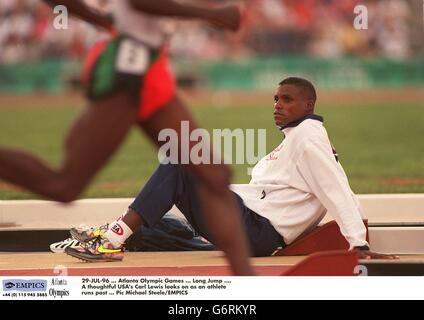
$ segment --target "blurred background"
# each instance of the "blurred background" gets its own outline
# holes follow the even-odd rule
[[[182,93],[202,124],[208,128],[268,128],[267,150],[271,151],[281,140],[281,135],[272,124],[272,103],[273,91],[279,81],[293,75],[306,77],[317,85],[319,96],[317,113],[324,115],[329,132],[356,193],[424,192],[424,47],[423,0],[249,0],[245,2],[247,10],[243,29],[235,35],[197,22],[168,23],[173,61]],[[85,23],[71,19],[68,30],[55,30],[52,23],[54,16],[51,9],[38,0],[0,0],[0,144],[26,148],[39,154],[55,165],[61,162],[62,140],[67,128],[84,102],[79,86],[79,70],[85,54],[94,42],[106,36]],[[148,143],[133,133],[121,152],[98,178],[84,197],[133,196],[143,184],[157,164],[156,154]],[[18,199],[34,197],[0,181],[0,199]],[[365,5],[368,11],[368,30],[356,30],[353,23],[357,15],[353,11],[358,4]],[[246,183],[250,180],[245,166],[235,166],[235,182]],[[85,2],[107,12],[107,1],[93,0]]]
[[[422,0],[249,0],[244,1],[248,9],[243,29],[235,35],[201,24],[184,22],[170,25],[172,53],[178,66],[180,81],[187,86],[201,83],[214,89],[268,89],[283,72],[294,72],[306,74],[321,86],[332,88],[417,85],[424,82],[422,57],[424,53]],[[1,76],[0,89],[19,92],[38,90],[58,92],[75,80],[76,73],[70,62],[80,62],[89,48],[102,35],[87,24],[76,20],[71,20],[67,31],[55,30],[52,23],[53,11],[40,0],[0,0],[0,65],[6,65],[43,63],[30,70],[26,70],[25,77],[19,79],[19,73],[12,77]],[[356,16],[354,9],[358,4],[366,5],[368,12],[368,30],[355,30],[353,23]],[[90,4],[107,12],[107,0],[86,0]],[[185,61],[190,64],[190,68],[184,66]],[[199,65],[193,68],[193,61]],[[45,78],[43,71],[50,75]]]

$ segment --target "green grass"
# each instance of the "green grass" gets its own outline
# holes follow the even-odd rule
[[[370,105],[366,107],[335,107],[323,106],[318,108],[317,113],[323,115],[331,140],[336,147],[343,165],[349,177],[353,190],[357,193],[408,193],[424,192],[424,109],[422,105]],[[53,166],[57,166],[61,162],[63,141],[67,129],[79,110],[67,108],[50,109],[32,108],[0,109],[0,146],[24,148],[39,155]],[[158,164],[155,149],[138,131],[134,130],[112,161],[97,177],[82,197],[134,197]],[[279,131],[274,128],[272,116],[272,107],[262,107],[215,109],[206,106],[194,109],[195,115],[206,128],[238,128],[267,129],[267,152],[271,150],[280,143],[282,137]],[[17,190],[10,189],[7,185],[0,183],[0,200],[38,198],[31,194]],[[248,165],[234,165],[234,183],[246,183],[250,180],[247,171]],[[393,183],[395,177],[397,182]]]

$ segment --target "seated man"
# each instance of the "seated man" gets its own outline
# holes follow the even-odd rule
[[[321,117],[314,113],[317,97],[315,87],[308,81],[301,78],[288,78],[279,83],[274,99],[274,120],[286,138],[271,154],[259,161],[252,172],[252,178],[249,184],[232,185],[231,189],[237,201],[248,236],[252,256],[270,256],[278,249],[291,244],[298,238],[315,228],[323,218],[327,211],[333,215],[352,250],[357,248],[361,259],[370,258],[381,258],[394,259],[394,256],[382,255],[369,251],[369,245],[366,240],[366,229],[362,220],[359,204],[349,185],[347,177],[330,142]],[[126,220],[136,222],[140,225],[154,227],[171,208],[175,204],[199,234],[215,244],[215,242],[204,222],[197,194],[197,178],[179,165],[160,165],[125,214]],[[118,220],[93,244],[83,249],[66,248],[66,252],[70,255],[88,261],[108,261],[121,260],[123,256],[123,245],[132,233],[122,220]],[[74,232],[76,238],[82,235]]]

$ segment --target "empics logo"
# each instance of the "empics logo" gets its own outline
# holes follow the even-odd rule
[[[29,292],[46,292],[47,290],[47,281],[45,280],[25,280],[9,279],[7,280],[3,280],[3,291],[8,292],[8,291]]]
[[[8,283],[4,284],[4,288],[9,289],[16,287],[15,286],[15,284],[11,282],[6,282]]]

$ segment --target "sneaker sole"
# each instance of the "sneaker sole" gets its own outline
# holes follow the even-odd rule
[[[122,261],[123,259],[123,254],[119,256],[115,257],[107,256],[103,254],[95,255],[85,251],[80,251],[69,247],[65,249],[65,253],[68,255],[78,259],[85,262],[95,263],[96,262],[115,262]]]
[[[74,248],[76,249],[80,247],[80,242],[77,240],[75,239],[71,241],[64,241],[56,243],[50,245],[50,251],[54,253],[64,253],[66,248],[69,247]]]

